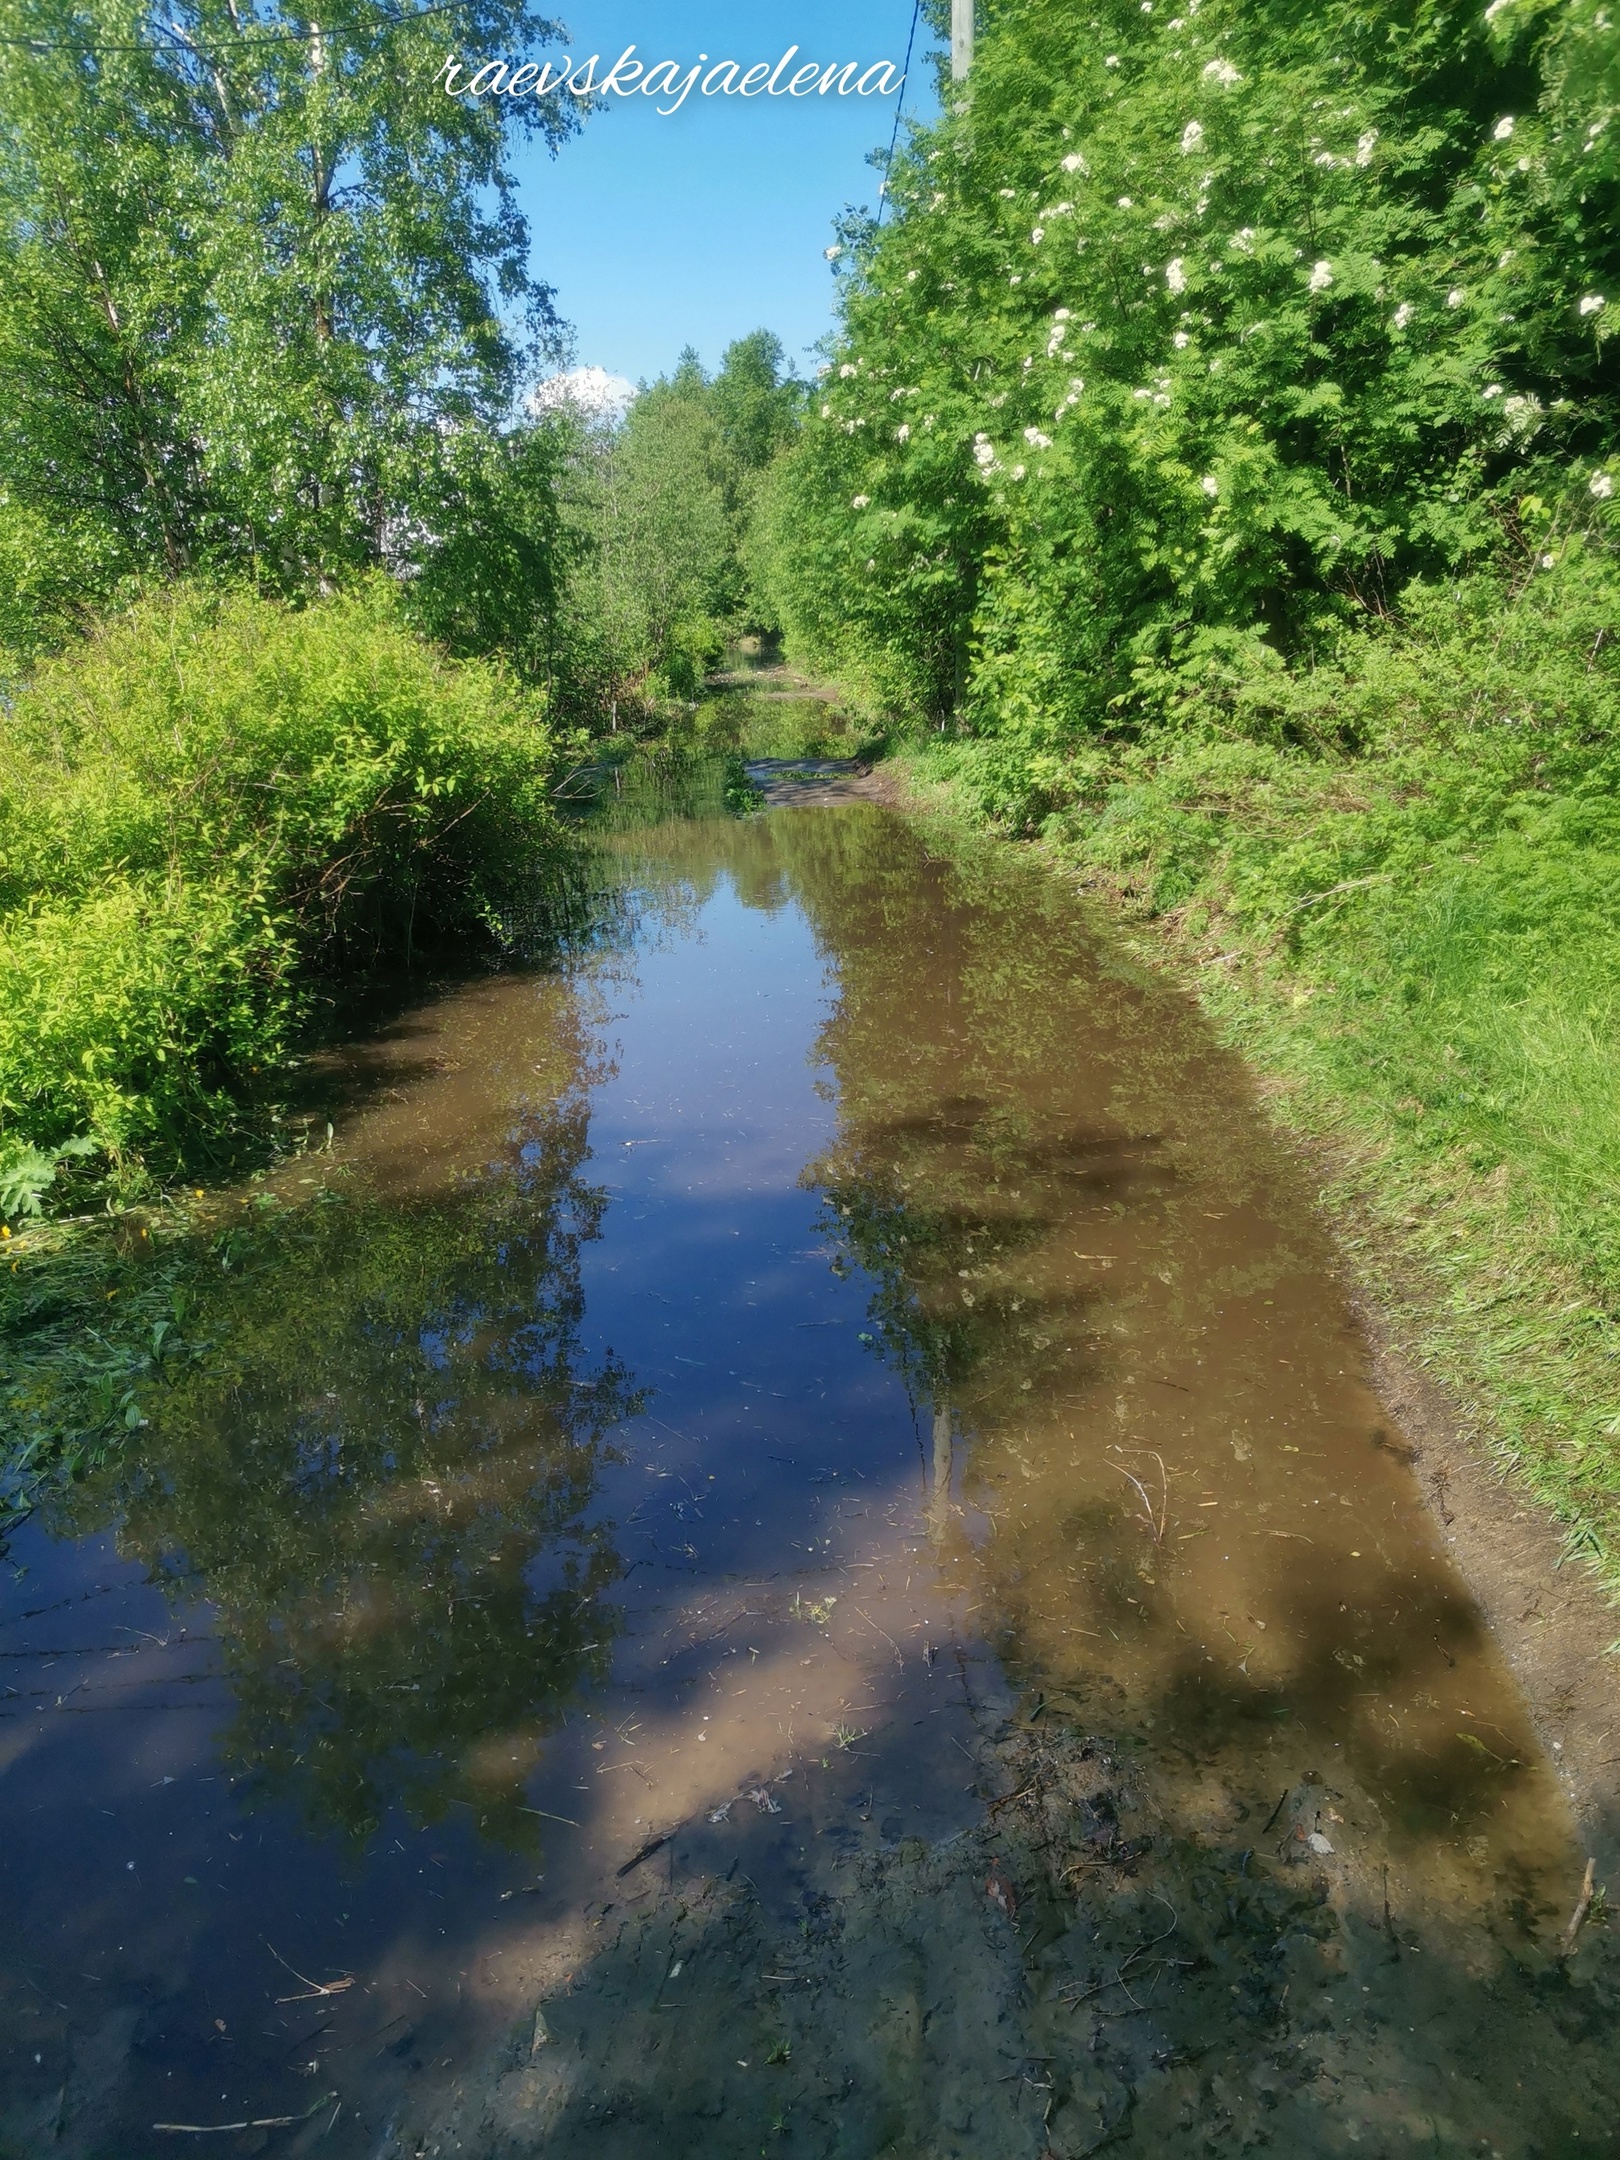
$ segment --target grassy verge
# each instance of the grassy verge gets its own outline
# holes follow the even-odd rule
[[[934,740],[898,760],[917,800],[961,823],[1033,842],[1179,969],[1222,1028],[1265,1076],[1273,1114],[1323,1151],[1325,1196],[1357,1272],[1413,1350],[1459,1400],[1481,1443],[1561,1521],[1569,1544],[1620,1597],[1620,815],[1612,744],[1620,697],[1601,660],[1615,596],[1608,572],[1590,567],[1531,601],[1462,588],[1312,677],[1245,685],[1116,741],[1039,762],[1015,742]]]

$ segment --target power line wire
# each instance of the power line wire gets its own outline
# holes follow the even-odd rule
[[[921,0],[915,0],[902,72],[902,79],[880,193],[879,208],[876,224],[881,226],[889,197],[889,183],[910,71],[915,34],[920,14]]]

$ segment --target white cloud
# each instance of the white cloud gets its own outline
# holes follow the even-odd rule
[[[592,364],[557,374],[538,384],[529,397],[530,410],[536,414],[570,408],[587,419],[616,421],[622,417],[637,395],[636,387],[628,379]]]

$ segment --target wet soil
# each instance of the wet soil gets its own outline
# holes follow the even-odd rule
[[[1370,1378],[1410,1448],[1418,1482],[1454,1560],[1477,1599],[1503,1658],[1524,1694],[1535,1728],[1570,1804],[1582,1848],[1597,1859],[1599,1875],[1612,1880],[1620,1859],[1620,1664],[1614,1652],[1618,1615],[1596,1581],[1567,1551],[1555,1522],[1490,1461],[1485,1438],[1433,1374],[1425,1370],[1403,1343],[1397,1322],[1371,1305],[1352,1283],[1348,1298],[1368,1348]]]
[[[1601,1911],[1565,1949],[1585,1851],[1523,1695],[1421,1492],[1413,1440],[1377,1389],[1301,1173],[1187,1000],[1128,961],[1037,866],[939,847],[881,806],[857,801],[606,837],[609,932],[558,972],[449,987],[338,1061],[335,1148],[248,1196],[191,1327],[210,1342],[122,1458],[19,1543],[0,1607],[0,1804],[8,1916],[0,2150],[82,2156],[206,2149],[345,2155],[958,2155],[1430,2152],[1547,2155],[1616,2150],[1615,1953]]]

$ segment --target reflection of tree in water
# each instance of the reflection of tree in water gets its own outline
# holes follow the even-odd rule
[[[391,1804],[426,1822],[464,1801],[485,1831],[517,1846],[534,1843],[535,1819],[521,1811],[524,1779],[571,1696],[606,1673],[616,1617],[601,1595],[623,1572],[606,1524],[588,1518],[600,1464],[614,1459],[605,1435],[640,1404],[626,1370],[610,1356],[582,1369],[580,1247],[597,1235],[606,1197],[579,1176],[587,1151],[587,1101],[576,1092],[523,1120],[492,1173],[408,1204],[364,1195],[321,1202],[234,1236],[226,1279],[215,1281],[191,1330],[218,1346],[165,1400],[137,1469],[115,1463],[94,1489],[98,1507],[124,1517],[121,1542],[146,1558],[173,1599],[210,1599],[237,1709],[223,1752],[271,1794],[296,1800],[312,1820],[364,1838]]]
[[[778,862],[839,966],[840,1000],[821,1031],[820,1054],[839,1076],[840,1133],[833,1147],[804,1175],[828,1200],[821,1230],[875,1281],[869,1313],[875,1337],[917,1401],[932,1407],[936,1479],[946,1480],[954,1432],[991,1432],[1032,1395],[1075,1388],[1089,1365],[1081,1341],[1086,1314],[1070,1283],[1056,1283],[1038,1254],[1084,1196],[1112,1206],[1135,1204],[1156,1190],[1163,1176],[1113,1122],[1076,1124],[1068,1066],[1054,1045],[1075,1028],[1073,982],[1093,992],[1096,960],[1072,922],[1041,921],[1041,888],[1001,873],[975,880],[972,863],[941,863],[887,819],[848,815],[777,821]],[[769,886],[764,864],[750,882]]]
[[[1355,1484],[1364,1413],[1343,1386],[1345,1355],[1328,1300],[1319,1338],[1298,1320],[1275,1339],[1257,1321],[1228,1361],[1217,1354],[1228,1301],[1291,1289],[1296,1314],[1325,1286],[1308,1229],[1293,1225],[1263,1132],[1204,1031],[1171,994],[1146,989],[1096,947],[1060,886],[965,851],[944,863],[891,820],[849,812],[777,820],[773,862],[748,866],[755,885],[783,878],[837,963],[839,995],[817,1046],[837,1078],[838,1137],[804,1178],[827,1197],[822,1229],[842,1263],[867,1270],[875,1342],[933,1416],[934,1532],[955,1563],[968,1559],[949,1493],[953,1457],[967,1451],[963,1489],[995,1526],[970,1563],[981,1621],[1014,1671],[1067,1690],[1072,1715],[1141,1716],[1181,1758],[1229,1762],[1238,1781],[1309,1735],[1416,1837],[1438,1845],[1489,1819],[1500,1853],[1534,1850],[1548,1783],[1520,1776],[1534,1744],[1465,1592],[1404,1517],[1413,1500]],[[1348,1523],[1327,1528],[1341,1485],[1390,1513],[1389,1550],[1343,1554]],[[1242,1528],[1201,1562],[1202,1501]],[[1322,1457],[1303,1477],[1273,1412]],[[1491,1718],[1497,1754],[1460,1725]]]

